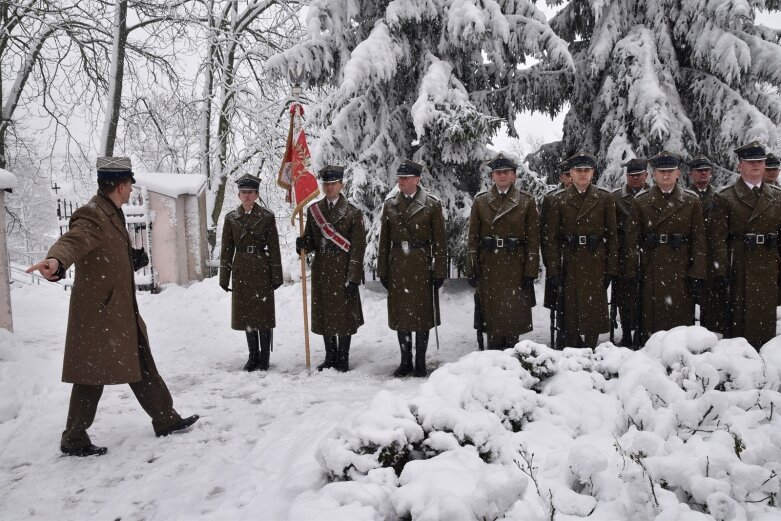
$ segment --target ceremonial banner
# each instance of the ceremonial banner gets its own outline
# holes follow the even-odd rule
[[[291,117],[285,152],[279,172],[277,184],[288,191],[287,201],[294,205],[291,221],[292,223],[298,214],[303,212],[304,206],[319,195],[317,179],[311,171],[311,158],[303,126],[303,106],[299,103],[293,103],[290,108]]]

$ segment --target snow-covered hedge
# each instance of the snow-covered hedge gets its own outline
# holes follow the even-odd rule
[[[402,399],[386,391],[379,392],[367,409],[346,420],[320,443],[316,457],[331,481],[320,490],[302,493],[294,505],[291,518],[346,519],[479,520],[514,519],[528,521],[585,517],[595,520],[768,520],[781,518],[777,505],[781,497],[781,421],[777,410],[781,403],[781,337],[766,344],[759,354],[742,339],[722,340],[697,326],[656,333],[642,350],[635,352],[604,343],[594,351],[571,349],[559,352],[527,340],[503,352],[478,352],[437,369],[412,399]]]

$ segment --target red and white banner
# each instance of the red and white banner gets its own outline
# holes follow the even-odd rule
[[[287,200],[294,205],[291,221],[301,212],[308,203],[320,194],[316,177],[311,171],[311,158],[303,126],[303,106],[299,103],[293,103],[290,108],[291,117],[285,152],[279,172],[277,183],[288,191]]]

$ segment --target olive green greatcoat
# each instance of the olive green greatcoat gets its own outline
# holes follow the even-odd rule
[[[540,244],[543,245],[550,239],[546,226],[546,220],[545,216],[547,208],[552,204],[553,196],[558,190],[565,189],[564,185],[561,182],[557,187],[549,191],[544,195],[540,205],[539,219],[540,223]],[[545,308],[554,309],[556,302],[555,289],[548,284],[546,279],[544,294],[544,300],[543,304]],[[543,264],[547,270],[546,258],[543,256]]]
[[[633,280],[625,277],[625,266],[627,253],[626,244],[626,233],[627,223],[634,198],[638,192],[633,192],[626,183],[624,186],[615,190],[611,193],[616,206],[616,219],[618,238],[618,277],[613,283],[611,290],[611,299],[615,300],[617,310],[620,315],[622,331],[626,332],[635,329],[636,313],[635,307],[638,297],[638,290],[637,283]],[[646,182],[641,190],[648,189],[650,186]]]
[[[236,330],[267,330],[275,327],[275,309],[274,286],[282,284],[283,280],[279,242],[275,216],[271,211],[255,203],[248,215],[241,206],[226,215],[223,228],[219,275],[220,285],[225,286],[232,285],[232,312],[231,327]]]
[[[409,203],[402,192],[386,200],[383,207],[377,264],[377,274],[382,279],[387,279],[389,284],[387,305],[389,328],[399,331],[427,331],[440,323],[439,318],[434,316],[433,305],[433,278],[445,279],[447,275],[447,247],[444,217],[441,202],[424,189],[420,187]],[[428,243],[423,247],[409,248],[405,251],[399,244],[403,241],[414,243]]]
[[[65,270],[75,263],[75,278],[71,294],[62,378],[64,382],[87,385],[106,385],[139,382],[142,378],[138,348],[150,349],[146,327],[138,311],[132,263],[130,253],[131,244],[122,211],[107,197],[97,194],[84,206],[75,211],[70,220],[69,229],[49,250],[46,257],[58,259]],[[144,359],[149,372],[156,375],[157,371],[151,354]]]
[[[705,279],[707,268],[707,243],[700,202],[697,195],[676,185],[670,194],[666,195],[656,186],[638,193],[633,203],[627,228],[626,242],[628,254],[625,273],[628,278],[635,279],[638,272],[642,275],[641,291],[642,295],[640,325],[643,339],[660,330],[668,330],[677,326],[694,324],[694,301],[690,291],[689,279]],[[644,240],[652,234],[667,234],[669,242],[671,234],[680,234],[684,239],[677,249],[672,243],[651,245]]]
[[[699,196],[701,204],[706,233],[706,238],[708,243],[707,268],[705,285],[697,302],[700,306],[700,325],[712,331],[721,332],[723,328],[722,319],[725,295],[722,289],[713,284],[713,280],[716,274],[712,248],[710,248],[711,239],[710,234],[712,228],[711,223],[713,215],[715,189],[709,184],[703,193],[695,187],[690,188]]]
[[[490,190],[475,195],[469,222],[467,276],[477,278],[477,286],[487,333],[491,337],[514,337],[532,330],[532,318],[531,309],[535,303],[534,290],[522,289],[523,277],[537,278],[539,271],[539,220],[535,201],[530,195],[511,185],[503,201],[497,188],[493,186]],[[519,239],[518,247],[512,253],[506,248],[492,250],[482,248],[481,239],[488,237]]]
[[[776,305],[778,297],[778,287],[780,260],[779,248],[761,244],[748,249],[743,243],[742,234],[749,233],[765,234],[781,232],[781,191],[778,187],[763,183],[758,197],[751,191],[741,178],[733,184],[718,191],[714,196],[711,225],[711,247],[714,260],[714,271],[716,275],[727,275],[730,282],[731,323],[728,332],[731,337],[744,337],[757,349],[776,335]]]
[[[345,286],[349,281],[360,285],[363,280],[363,262],[366,245],[366,234],[361,211],[341,194],[333,210],[329,211],[326,197],[314,203],[318,205],[326,220],[334,226],[335,230],[352,243],[349,252],[335,252],[327,246],[325,252],[321,252],[321,245],[332,244],[321,232],[311,213],[311,208],[307,208],[307,218],[304,236],[306,241],[314,246],[314,257],[311,270],[311,329],[313,333],[327,336],[342,335],[353,335],[364,322],[359,291],[349,297],[345,292]]]
[[[546,225],[550,239],[543,246],[542,250],[548,269],[548,277],[563,275],[564,307],[563,311],[565,333],[572,335],[592,335],[608,332],[610,328],[608,304],[604,283],[606,275],[616,276],[618,272],[618,247],[615,203],[609,192],[593,185],[589,186],[584,194],[579,194],[573,184],[567,189],[558,190],[554,195],[553,202],[546,213]],[[593,249],[588,247],[570,248],[565,241],[566,237],[583,235],[601,237]]]

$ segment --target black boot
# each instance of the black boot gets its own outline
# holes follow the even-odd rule
[[[249,372],[257,370],[260,362],[259,341],[258,331],[254,330],[250,331],[246,331],[246,335],[249,351],[249,355],[248,360],[243,369]]]
[[[415,333],[416,339],[415,345],[416,343],[415,363],[413,375],[417,377],[427,377],[426,360],[426,354],[429,337],[429,331],[419,331]]]
[[[261,370],[268,370],[269,366],[272,335],[272,329],[267,329],[265,330],[259,330],[259,335],[260,351],[258,367]]]
[[[632,333],[630,329],[622,330],[622,336],[617,346],[626,347],[632,347]]]
[[[325,358],[324,362],[317,366],[317,370],[320,371],[330,368],[335,368],[337,363],[337,338],[334,336],[324,336],[323,338],[325,346]]]
[[[394,377],[401,377],[408,376],[413,373],[412,352],[412,334],[408,331],[398,331],[397,333],[401,354],[401,364],[393,374]]]
[[[343,372],[349,371],[349,355],[351,340],[351,335],[342,335],[338,337],[338,342],[337,363],[336,367],[338,371]]]

